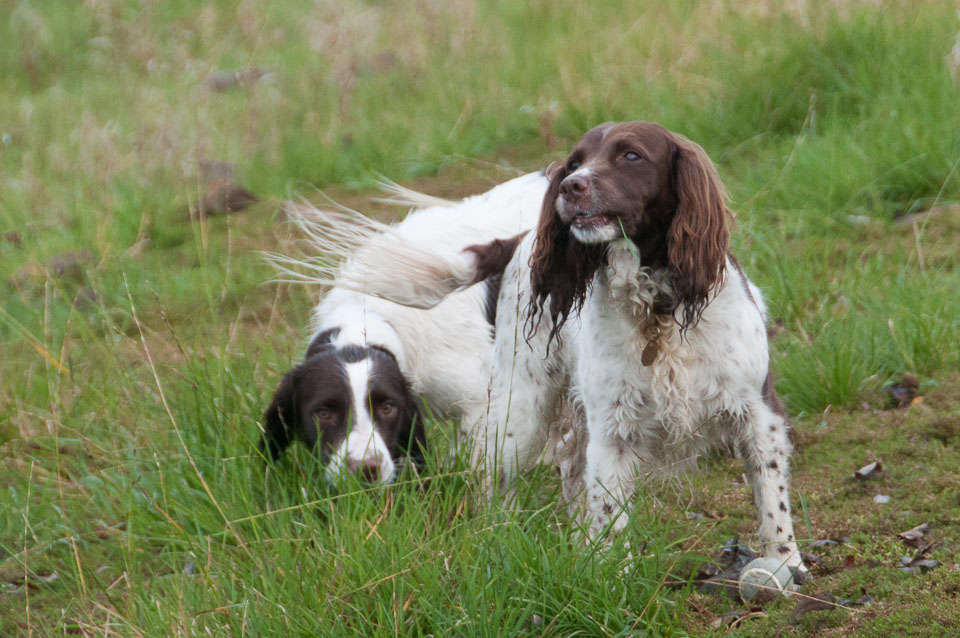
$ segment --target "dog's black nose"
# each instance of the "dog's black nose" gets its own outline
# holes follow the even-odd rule
[[[567,177],[560,183],[560,193],[566,198],[571,199],[583,196],[587,191],[589,187],[589,182],[586,176],[573,174]]]

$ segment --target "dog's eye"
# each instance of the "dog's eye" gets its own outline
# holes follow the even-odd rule
[[[625,153],[624,158],[629,161],[636,161],[640,159],[640,155],[635,152],[632,151]]]
[[[573,160],[568,163],[568,171],[572,172],[573,171],[577,170],[581,166],[581,162],[576,160]]]
[[[332,411],[327,408],[319,408],[315,413],[315,417],[321,420],[329,420],[332,416]]]
[[[377,409],[381,417],[385,418],[389,418],[393,416],[397,411],[397,406],[393,402],[387,401],[380,404]]]

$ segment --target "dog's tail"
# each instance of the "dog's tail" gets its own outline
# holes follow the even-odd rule
[[[388,227],[355,255],[343,266],[336,280],[338,286],[361,292],[411,307],[426,309],[434,307],[449,295],[491,278],[501,276],[526,231],[506,239],[497,239],[485,244],[471,245],[462,250],[444,251],[435,246],[427,247],[413,245],[394,231],[394,227]]]
[[[331,202],[336,211],[321,211],[307,202],[288,203],[284,209],[287,217],[297,225],[303,238],[297,257],[274,253],[265,256],[280,273],[280,280],[331,286],[359,292],[415,308],[432,308],[452,293],[502,272],[522,236],[515,233],[533,227],[546,184],[542,175],[530,174],[503,184],[484,194],[456,202],[431,197],[397,186],[385,185],[390,203],[426,207],[412,213],[401,225],[387,225],[374,221],[355,211]],[[494,240],[513,234],[510,239]]]
[[[472,259],[459,251],[448,253],[413,242],[397,231],[397,227],[377,222],[354,210],[323,211],[306,202],[288,202],[284,209],[287,218],[297,226],[301,235],[299,256],[294,257],[278,253],[266,253],[265,258],[280,272],[280,280],[342,288],[376,296],[405,305],[428,309],[472,278]]]

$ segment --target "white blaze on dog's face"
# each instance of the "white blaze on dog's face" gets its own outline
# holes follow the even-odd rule
[[[318,446],[327,482],[334,483],[351,474],[368,483],[389,484],[395,477],[398,459],[410,453],[416,459],[420,458],[424,438],[415,400],[392,354],[382,348],[351,345],[338,347],[332,343],[315,341],[308,350],[307,360],[291,372],[280,386],[266,415],[269,450],[274,457],[296,437],[310,447]]]
[[[396,467],[384,438],[378,430],[375,421],[377,416],[391,417],[399,409],[395,401],[378,395],[376,403],[372,395],[375,367],[370,358],[365,357],[361,360],[344,365],[344,371],[351,398],[346,436],[326,464],[327,480],[332,483],[345,474],[354,474],[371,483],[387,483],[392,480]]]

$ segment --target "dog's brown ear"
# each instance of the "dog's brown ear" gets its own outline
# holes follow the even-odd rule
[[[276,460],[279,456],[293,441],[298,420],[298,416],[294,399],[294,370],[284,376],[275,392],[271,402],[264,414],[264,433],[259,448],[270,460]]]
[[[550,180],[543,202],[529,264],[531,271],[531,297],[527,310],[525,337],[529,340],[538,327],[544,312],[544,306],[549,298],[548,311],[552,323],[549,340],[556,339],[570,312],[578,312],[584,303],[588,286],[603,259],[604,249],[598,245],[581,243],[571,236],[569,225],[563,223],[556,209],[561,184],[568,174],[564,163],[554,162],[547,170],[546,174]]]
[[[672,282],[676,300],[683,307],[682,330],[689,328],[697,322],[713,291],[724,275],[730,234],[728,220],[731,216],[726,206],[726,191],[711,160],[700,146],[677,135],[674,163],[675,187],[678,204],[668,235],[668,258],[672,272]]]
[[[556,175],[564,169],[564,163],[559,161],[554,161],[545,169],[544,173],[547,179],[552,183]]]

